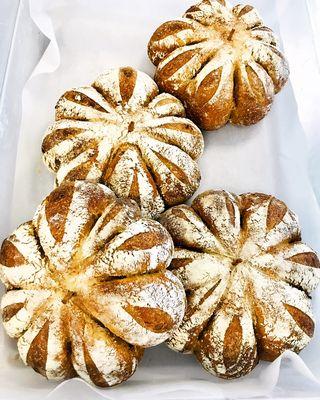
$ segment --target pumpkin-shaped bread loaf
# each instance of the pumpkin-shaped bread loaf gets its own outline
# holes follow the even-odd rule
[[[0,273],[7,290],[1,301],[1,308],[4,327],[10,337],[16,338],[20,356],[24,362],[49,379],[65,379],[78,375],[90,383],[100,386],[111,386],[122,382],[132,375],[142,354],[142,349],[163,342],[181,322],[185,308],[185,295],[182,284],[167,268],[172,257],[173,244],[169,234],[158,222],[141,218],[139,209],[134,201],[129,199],[119,200],[107,187],[94,183],[77,181],[63,184],[52,192],[40,205],[33,220],[23,224],[4,241],[0,253]]]
[[[232,8],[223,0],[203,0],[198,4],[189,8],[181,19],[167,22],[160,26],[152,36],[148,48],[149,57],[156,66],[155,80],[161,89],[178,97],[185,105],[189,116],[202,128],[208,130],[218,129],[229,121],[239,125],[248,125],[256,123],[264,117],[269,110],[275,93],[279,92],[288,79],[289,72],[287,62],[279,51],[274,33],[264,25],[255,8],[249,5],[238,5]]]
[[[183,282],[187,296],[187,309],[183,322],[169,340],[169,346],[177,351],[194,353],[204,368],[213,374],[225,378],[235,378],[249,373],[260,360],[273,360],[287,349],[298,352],[308,344],[314,332],[314,322],[312,314],[310,293],[316,288],[320,279],[319,259],[312,249],[300,241],[300,230],[296,216],[283,202],[271,196],[262,194],[245,194],[238,196],[222,191],[208,191],[198,196],[193,202],[191,207],[184,205],[174,207],[165,212],[161,220],[172,236],[176,247],[171,269]]]
[[[56,174],[56,182],[59,186],[63,181],[86,180],[107,184],[119,197],[128,197],[137,201],[141,208],[142,215],[157,218],[166,206],[178,204],[188,199],[198,187],[201,176],[196,162],[203,150],[203,138],[201,132],[194,123],[184,117],[185,111],[180,101],[171,95],[163,93],[159,95],[157,84],[146,74],[129,67],[109,70],[98,78],[91,86],[74,89],[66,92],[59,100],[56,106],[56,122],[50,126],[44,138],[42,147],[44,162]]]

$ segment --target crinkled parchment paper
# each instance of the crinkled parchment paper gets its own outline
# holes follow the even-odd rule
[[[50,40],[50,44],[23,90],[23,108],[21,129],[18,148],[12,208],[11,228],[31,218],[37,205],[53,187],[53,178],[41,161],[41,140],[47,125],[53,121],[55,102],[65,90],[90,83],[107,68],[130,65],[152,75],[154,68],[147,58],[146,49],[150,36],[160,23],[180,16],[193,1],[187,0],[30,0],[31,16],[40,29]],[[265,396],[285,398],[291,396],[297,398],[320,397],[320,330],[318,326],[315,337],[309,347],[298,356],[288,352],[271,364],[262,362],[249,376],[233,381],[220,380],[206,373],[192,356],[176,354],[163,345],[146,351],[140,367],[129,381],[118,387],[103,390],[91,387],[78,378],[60,384],[47,381],[22,364],[18,358],[14,341],[8,339],[0,331],[0,398],[38,399],[46,396],[50,399],[107,399],[128,400],[246,398]],[[200,191],[211,188],[222,188],[237,193],[257,191],[273,194],[283,200],[299,215],[305,241],[320,251],[320,211],[313,192],[307,170],[307,141],[298,118],[297,107],[290,82],[276,98],[271,111],[267,117],[255,126],[243,128],[227,126],[214,133],[205,133],[205,152],[200,163],[202,174]],[[266,24],[281,34],[281,19],[290,18],[291,9],[289,0],[281,0],[281,14],[279,10],[279,0],[250,0],[258,8]],[[314,295],[315,314],[320,322],[320,295]]]

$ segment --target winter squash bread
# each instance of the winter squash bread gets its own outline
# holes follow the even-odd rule
[[[63,181],[85,180],[107,184],[119,197],[135,199],[140,206],[143,215],[155,218],[168,206],[178,204],[188,199],[199,186],[200,174],[197,161],[203,150],[203,138],[201,132],[194,123],[184,117],[185,111],[180,101],[171,95],[163,93],[159,95],[158,87],[149,76],[130,67],[116,69],[112,69],[99,76],[91,86],[69,90],[61,97],[56,106],[56,122],[49,127],[42,144],[43,158],[49,169],[56,173],[56,182],[59,186]]]
[[[38,209],[33,220],[23,224],[3,242],[0,254],[0,273],[7,290],[0,302],[4,327],[9,336],[16,338],[21,360],[49,379],[59,380],[78,375],[90,383],[100,386],[110,386],[121,383],[132,375],[143,352],[143,347],[153,346],[166,340],[181,321],[185,310],[185,295],[182,284],[174,274],[166,270],[172,257],[173,245],[168,232],[156,221],[141,218],[140,211],[134,200],[119,200],[106,186],[82,181],[64,183],[45,198]]]
[[[148,48],[149,57],[156,67],[155,79],[161,90],[172,94],[177,97],[184,103],[189,117],[205,130],[217,129],[229,122],[239,125],[248,125],[256,123],[264,117],[270,109],[275,93],[279,92],[288,79],[289,70],[286,60],[278,49],[277,40],[272,30],[265,26],[256,9],[249,5],[238,5],[232,8],[223,0],[203,0],[198,4],[189,8],[182,18],[162,24],[151,37]]]
[[[314,251],[300,241],[300,229],[296,215],[281,201],[271,196],[263,194],[245,194],[238,196],[222,191],[209,191],[201,194],[194,200],[191,207],[184,205],[173,207],[163,214],[161,221],[171,234],[176,247],[171,269],[184,284],[187,295],[187,309],[183,322],[168,341],[170,347],[180,352],[194,352],[203,367],[211,373],[224,378],[234,378],[242,376],[251,371],[259,360],[273,360],[287,349],[298,352],[308,344],[314,332],[314,321],[312,313],[310,293],[318,286],[320,278],[320,262]]]

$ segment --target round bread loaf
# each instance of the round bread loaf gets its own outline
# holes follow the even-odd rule
[[[187,296],[187,309],[183,322],[168,341],[170,347],[180,352],[194,352],[203,367],[211,373],[224,378],[235,378],[249,373],[260,360],[273,360],[286,350],[298,352],[308,344],[314,332],[314,322],[312,314],[310,293],[316,288],[320,279],[319,259],[312,249],[300,241],[300,229],[296,215],[281,201],[271,196],[263,194],[245,194],[238,196],[222,191],[209,191],[201,194],[193,202],[191,207],[184,205],[173,207],[163,214],[161,221],[171,234],[176,247],[171,269],[184,284]]]
[[[129,199],[119,200],[106,186],[87,182],[76,181],[65,183],[53,191],[40,205],[33,220],[23,224],[3,242],[0,254],[0,268],[1,278],[8,290],[0,302],[4,327],[9,336],[16,338],[20,356],[24,362],[49,379],[65,379],[78,375],[90,383],[100,386],[111,386],[122,382],[132,375],[142,354],[142,347],[149,347],[163,342],[181,322],[185,308],[185,295],[182,284],[174,274],[166,270],[172,257],[173,244],[169,234],[158,222],[141,218],[139,209],[134,201]]]
[[[148,48],[150,60],[157,66],[155,79],[161,90],[171,93],[181,99],[186,107],[188,115],[202,128],[208,130],[216,129],[229,122],[239,125],[248,125],[256,123],[264,117],[269,110],[275,93],[279,92],[288,79],[289,71],[287,62],[279,51],[274,33],[264,25],[255,8],[249,5],[238,5],[232,8],[228,6],[224,0],[204,0],[188,9],[182,18],[162,24],[151,37]]]
[[[61,97],[56,106],[56,122],[50,126],[44,138],[42,147],[44,163],[56,174],[56,182],[59,186],[63,181],[86,180],[107,184],[119,197],[128,197],[137,201],[141,208],[142,215],[157,218],[164,210],[166,205],[170,206],[183,202],[193,194],[199,185],[200,177],[197,161],[203,150],[203,138],[201,132],[194,123],[184,117],[185,111],[180,101],[171,95],[163,93],[159,95],[157,84],[146,74],[129,67],[109,70],[98,78],[91,86],[69,90]]]

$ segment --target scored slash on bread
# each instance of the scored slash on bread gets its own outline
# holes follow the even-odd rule
[[[256,123],[264,117],[270,109],[275,93],[279,92],[288,79],[289,69],[286,60],[277,48],[277,40],[272,30],[264,25],[255,8],[249,5],[240,5],[230,8],[224,0],[205,0],[189,8],[181,19],[170,21],[161,25],[151,37],[148,47],[149,58],[156,67],[155,79],[161,90],[172,94],[179,98],[185,106],[188,114],[201,128],[208,130],[216,129],[229,122],[239,125],[248,125]]]
[[[4,327],[9,336],[16,338],[20,356],[24,362],[49,379],[64,379],[78,375],[90,383],[100,386],[111,386],[122,382],[132,375],[143,352],[142,348],[158,344],[165,341],[182,320],[185,309],[185,294],[181,283],[172,272],[166,270],[172,258],[173,244],[170,235],[158,222],[141,217],[139,208],[132,199],[119,200],[107,186],[83,181],[64,183],[48,195],[39,207],[33,220],[22,224],[3,243],[0,253],[0,276],[8,290],[0,302]]]
[[[56,173],[56,181],[58,185],[65,181],[84,180],[105,183],[120,197],[128,197],[137,201],[141,208],[143,216],[157,218],[165,208],[188,200],[199,186],[200,174],[197,161],[203,151],[203,140],[202,133],[193,122],[185,118],[185,112],[181,102],[170,94],[160,93],[156,84],[148,75],[129,67],[116,69],[111,69],[99,76],[91,86],[74,89],[66,92],[59,100],[56,106],[56,122],[48,128],[42,143],[43,159],[50,170]]]
[[[320,282],[320,262],[315,252],[300,241],[300,229],[296,215],[281,201],[271,196],[260,194],[245,194],[238,196],[222,191],[209,191],[201,194],[194,200],[191,206],[182,205],[171,208],[164,213],[160,221],[171,234],[175,244],[175,254],[170,268],[183,283],[187,294],[187,309],[183,322],[168,341],[169,347],[182,352],[194,352],[199,361],[209,372],[224,378],[234,378],[242,376],[250,372],[260,359],[272,361],[285,350],[300,351],[309,343],[314,331],[314,324],[310,295]]]

